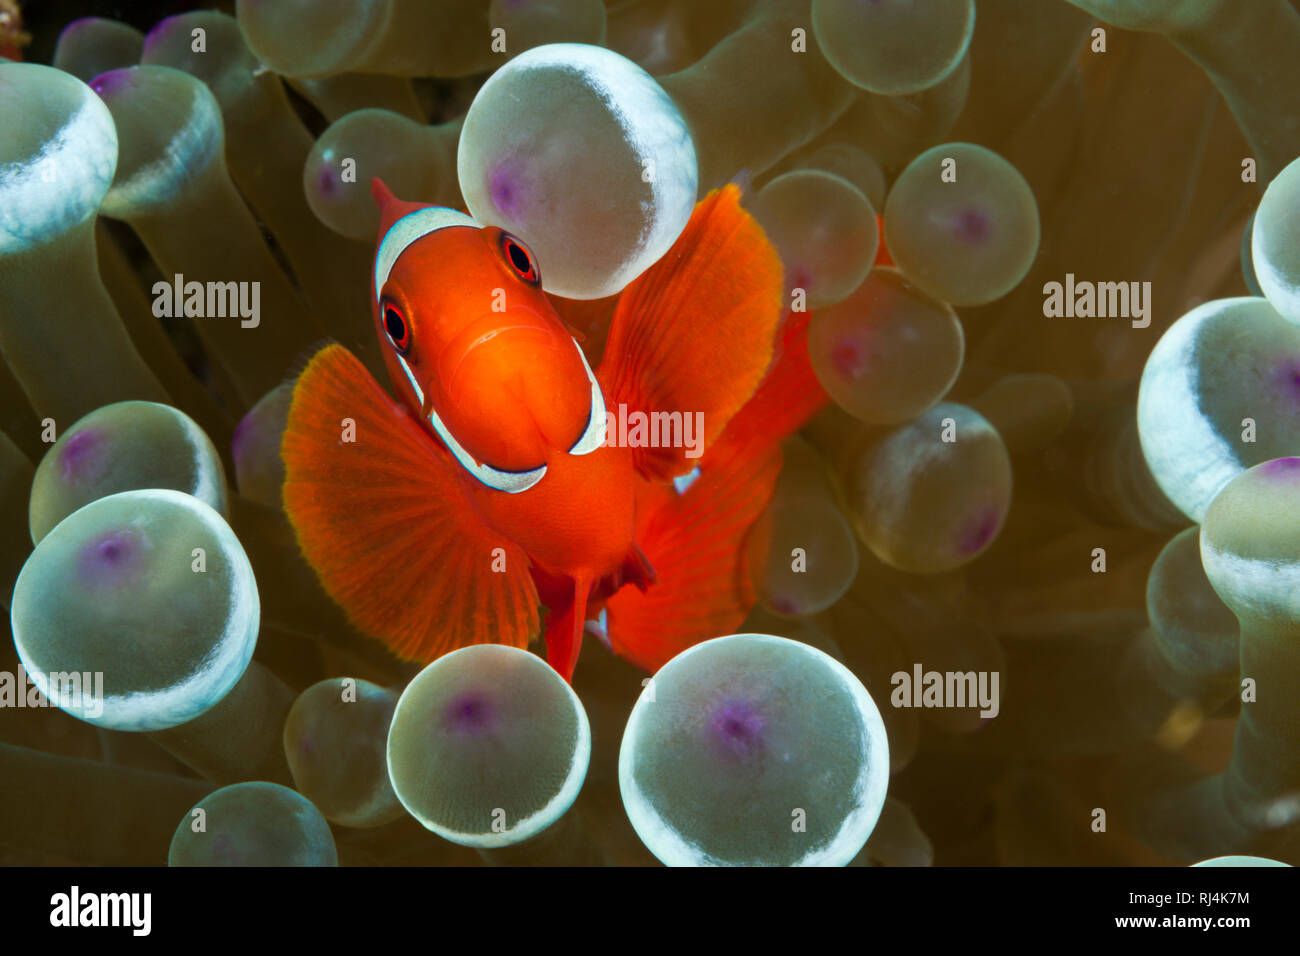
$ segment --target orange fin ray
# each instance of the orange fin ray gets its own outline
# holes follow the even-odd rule
[[[807,331],[812,315],[806,312],[788,312],[783,323],[776,355],[763,380],[749,401],[729,422],[723,434],[714,442],[705,458],[707,464],[716,464],[736,455],[762,455],[770,445],[779,443],[802,427],[829,403],[829,398],[813,370],[807,351]]]
[[[740,188],[729,185],[711,193],[698,203],[688,224],[668,253],[622,292],[615,310],[598,375],[614,414],[622,403],[631,411],[689,414],[702,413],[705,449],[753,394],[771,361],[782,304],[783,272],[780,258],[756,221],[740,205]],[[696,463],[682,447],[637,447],[635,465],[645,477],[662,482],[690,471]]]
[[[550,609],[546,619],[545,636],[548,663],[567,681],[571,682],[581,648],[589,596],[592,580],[588,577],[580,576],[574,579],[573,599],[564,605]]]
[[[286,471],[283,500],[299,544],[327,591],[357,628],[381,641],[400,658],[424,662],[469,643],[500,643],[524,648],[539,628],[538,598],[525,552],[480,521],[446,452],[382,389],[357,358],[341,346],[330,345],[313,356],[296,384],[282,448]],[[344,441],[343,429],[350,418],[356,440]]]
[[[772,496],[781,465],[780,446],[770,443],[763,455],[731,455],[714,466],[705,465],[699,478],[685,494],[665,499],[644,522],[639,543],[657,573],[657,581],[644,592],[625,586],[606,601],[608,639],[615,652],[650,673],[696,642],[733,633],[751,610],[756,597],[743,561],[746,537]]]
[[[638,505],[637,538],[659,578],[645,593],[624,586],[607,601],[607,637],[616,652],[651,673],[690,645],[734,632],[751,610],[756,598],[744,561],[746,538],[771,499],[781,465],[780,443],[830,401],[812,369],[807,353],[808,313],[789,313],[784,323],[777,355],[759,387],[705,454],[699,477],[681,497],[659,485],[647,486]]]

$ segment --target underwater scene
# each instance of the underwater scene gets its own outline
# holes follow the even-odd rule
[[[1300,861],[1300,0],[0,0],[0,589],[10,633],[0,644],[0,865],[15,867],[647,866],[1068,867],[1292,866]],[[75,885],[50,922],[87,926]]]

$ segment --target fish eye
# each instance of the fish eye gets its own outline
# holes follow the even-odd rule
[[[400,354],[406,354],[410,346],[410,331],[408,323],[397,308],[390,304],[384,304],[384,329],[390,341]]]
[[[520,278],[531,285],[540,285],[540,275],[531,254],[519,240],[507,233],[502,233],[501,248],[506,260]]]

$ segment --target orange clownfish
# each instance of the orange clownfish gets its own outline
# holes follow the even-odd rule
[[[541,286],[541,265],[520,239],[451,209],[398,201],[378,179],[372,188],[382,213],[372,279],[372,315],[396,402],[349,351],[335,343],[316,353],[296,382],[283,443],[285,507],[304,555],[353,624],[403,658],[424,662],[464,645],[493,642],[525,647],[538,633],[544,608],[547,660],[567,679],[572,677],[587,620],[614,651],[649,671],[698,641],[733,632],[755,602],[743,561],[744,537],[770,499],[780,464],[779,443],[827,401],[805,355],[806,314],[783,321],[782,264],[759,226],[740,206],[737,186],[716,190],[701,201],[670,252],[621,292],[614,306],[604,353],[596,371]],[[700,425],[699,444],[651,439],[657,431],[622,427],[638,413],[679,439],[688,416]]]
[[[16,0],[0,0],[0,57],[21,62],[23,48],[31,42],[31,36],[23,30],[22,12]]]

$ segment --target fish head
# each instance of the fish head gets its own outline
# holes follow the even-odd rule
[[[524,242],[501,228],[482,225],[465,214],[447,208],[396,201],[378,181],[374,191],[383,211],[374,268],[372,304],[376,333],[395,392],[428,431],[438,438],[474,478],[491,488],[513,494],[529,489],[544,477],[548,463],[560,454],[585,455],[604,443],[605,411],[602,391],[582,351],[541,289],[540,266]]]

